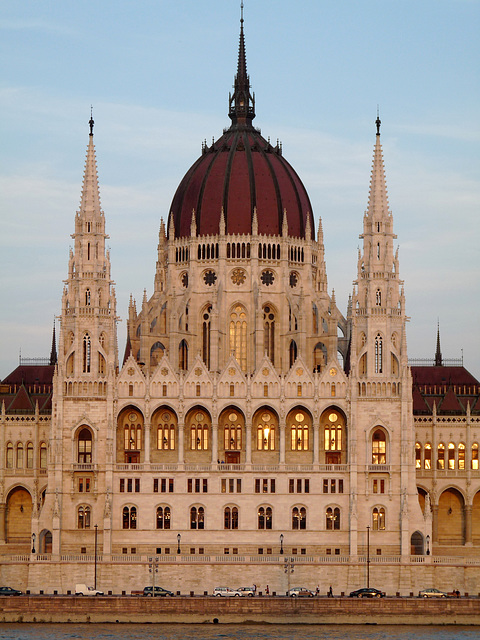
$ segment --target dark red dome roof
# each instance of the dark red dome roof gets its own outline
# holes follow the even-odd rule
[[[170,214],[173,218],[176,237],[189,236],[193,209],[196,213],[197,235],[218,235],[222,207],[224,212],[226,234],[252,234],[253,208],[257,207],[258,234],[281,235],[283,211],[287,210],[288,230],[289,236],[304,237],[307,215],[310,219],[310,230],[313,235],[314,229],[311,204],[305,188],[297,174],[291,166],[283,157],[279,146],[274,147],[268,142],[251,126],[234,125],[216,142],[210,148],[204,147],[202,155],[189,170],[181,182],[173,199]]]
[[[235,79],[234,92],[230,99],[229,115],[233,124],[212,147],[204,146],[201,157],[196,161],[183,178],[172,201],[170,217],[174,221],[175,237],[190,236],[192,211],[195,211],[197,235],[218,235],[221,212],[224,212],[226,234],[251,234],[255,206],[257,208],[258,234],[281,235],[284,209],[287,213],[289,236],[304,237],[308,217],[310,222],[310,232],[313,239],[314,229],[312,209],[308,195],[299,177],[290,164],[284,159],[279,145],[273,147],[252,124],[255,113],[255,98],[250,92],[250,82],[247,74],[242,16],[237,73]]]

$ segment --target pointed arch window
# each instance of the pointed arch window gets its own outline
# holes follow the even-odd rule
[[[90,373],[91,369],[91,339],[88,333],[85,333],[83,340],[83,373]]]
[[[18,443],[16,449],[16,468],[19,469],[23,468],[24,462],[24,448],[23,443]]]
[[[122,519],[123,529],[131,529],[133,530],[137,528],[137,508],[134,506],[131,507],[125,506],[122,513]]]
[[[326,519],[326,530],[340,530],[340,509],[337,507],[333,508],[328,506],[325,513]]]
[[[441,470],[445,469],[445,446],[443,443],[439,443],[439,444],[437,448],[437,469]]]
[[[166,507],[158,506],[156,512],[156,528],[158,529],[169,530],[170,528],[171,511],[169,506],[164,506]]]
[[[381,429],[377,429],[374,433],[372,439],[372,464],[386,464],[386,438],[385,434]]]
[[[231,311],[230,318],[229,332],[230,348],[230,352],[238,361],[242,371],[247,371],[247,317],[245,309],[242,305],[238,305]]]
[[[465,444],[461,443],[458,446],[458,469],[460,470],[464,470],[465,468]]]
[[[191,450],[208,450],[209,446],[209,432],[210,422],[207,415],[200,411],[194,415],[190,428],[190,446]]]
[[[190,529],[194,529],[203,530],[205,523],[205,510],[203,506],[197,507],[193,506],[190,510]]]
[[[275,441],[276,421],[272,414],[268,412],[264,412],[258,417],[257,430],[257,450],[260,451],[271,451],[275,450]]]
[[[432,448],[430,443],[426,443],[424,449],[424,469],[431,469],[432,452]]]
[[[271,361],[274,366],[275,363],[275,314],[273,309],[268,305],[266,305],[263,310],[264,310],[264,351]]]
[[[124,447],[125,451],[137,451],[142,449],[142,424],[135,424],[135,421],[137,418],[136,414],[131,413],[132,422],[130,423],[126,422],[124,426]]]
[[[451,442],[448,445],[448,469],[450,470],[454,470],[456,466],[455,453],[455,444]]]
[[[176,431],[175,424],[169,423],[170,416],[167,412],[164,416],[168,416],[165,421],[162,415],[162,422],[158,425],[157,430],[157,450],[175,450],[175,433]]]
[[[27,449],[26,454],[27,452],[26,461],[26,466],[28,469],[32,469],[34,465],[34,447],[32,442],[28,442],[30,443],[27,443]]]
[[[297,358],[298,353],[297,346],[296,342],[293,340],[291,340],[289,348],[289,364],[290,368],[293,366]]]
[[[380,333],[378,333],[375,338],[375,373],[383,373],[383,341],[382,337]]]
[[[306,530],[306,520],[307,516],[305,507],[294,507],[292,510],[292,530]]]
[[[479,447],[478,443],[474,443],[472,444],[472,448],[471,455],[472,453],[471,462],[471,469],[474,470],[478,470],[479,468]]]
[[[327,363],[327,350],[325,344],[320,342],[315,345],[314,352],[314,372],[321,372],[323,368]]]
[[[203,314],[202,323],[202,358],[207,368],[210,369],[211,347],[211,312],[212,308],[209,304],[205,309]]]
[[[420,443],[416,441],[415,448],[415,465],[416,469],[420,469],[422,466],[422,461],[421,457],[422,451],[422,447]]]
[[[231,450],[238,451],[242,449],[242,425],[237,413],[231,412],[228,416],[228,420],[224,427],[224,447],[225,451]]]
[[[77,510],[77,529],[89,529],[91,521],[91,511],[90,506],[86,505],[80,505]]]
[[[90,306],[91,304],[91,291],[88,287],[85,292],[85,306]]]
[[[301,412],[297,412],[294,416],[291,426],[291,451],[307,451],[309,448],[309,426],[308,422],[305,418],[305,414]]]
[[[78,455],[77,459],[78,463],[85,464],[90,464],[92,461],[92,434],[90,430],[84,427],[80,432],[78,438]]]
[[[226,507],[224,510],[224,529],[238,529],[238,507]]]
[[[374,507],[372,514],[372,528],[374,531],[385,530],[386,527],[385,522],[385,509],[382,507]]]
[[[9,469],[13,468],[13,451],[14,453],[13,444],[10,442],[7,443],[6,452],[6,468]]]
[[[46,443],[42,442],[40,446],[40,468],[42,469],[46,469],[47,467],[47,447]]]
[[[179,345],[179,369],[184,371],[188,370],[188,346],[186,340],[183,339]]]
[[[271,530],[272,526],[273,512],[271,507],[267,506],[260,506],[257,511],[257,528],[261,530],[264,529]]]

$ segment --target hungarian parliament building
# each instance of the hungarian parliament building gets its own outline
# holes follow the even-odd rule
[[[431,361],[408,363],[406,333],[406,303],[393,217],[388,202],[379,117],[372,129],[373,159],[366,211],[357,222],[361,240],[351,294],[344,313],[328,288],[322,222],[315,223],[307,188],[283,154],[282,146],[264,138],[254,125],[255,101],[247,71],[242,15],[234,88],[228,99],[229,125],[217,140],[202,145],[201,154],[185,174],[160,225],[153,295],[129,302],[127,343],[118,349],[116,327],[118,319],[104,213],[100,205],[93,118],[90,123],[79,211],[72,215],[73,245],[60,278],[65,282],[49,359],[42,363],[23,361],[0,383],[0,581],[33,593],[72,593],[76,583],[94,584],[106,593],[131,593],[154,581],[173,591],[202,593],[220,585],[253,584],[280,594],[294,584],[342,593],[369,583],[391,594],[407,595],[425,586],[471,593],[480,592],[480,383],[458,362],[443,361],[439,333],[432,333]]]

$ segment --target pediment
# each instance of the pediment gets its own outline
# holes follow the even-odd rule
[[[167,355],[163,355],[153,372],[151,378],[151,383],[157,383],[178,381],[178,377],[173,368]]]
[[[131,353],[125,362],[120,373],[118,377],[118,382],[145,382],[145,377],[143,373],[135,359]]]
[[[301,356],[298,356],[293,365],[287,374],[285,379],[287,383],[301,383],[306,382],[313,383],[313,378],[311,374],[309,369]]]
[[[280,383],[280,378],[271,361],[266,354],[260,363],[259,367],[254,374],[252,380],[257,383],[270,382],[274,381]]]
[[[240,366],[236,358],[232,355],[231,355],[219,377],[219,382],[228,383],[238,381],[245,381],[245,375]]]
[[[200,355],[197,355],[187,375],[186,374],[185,382],[195,383],[200,382],[211,382],[211,377],[209,372],[207,368]]]

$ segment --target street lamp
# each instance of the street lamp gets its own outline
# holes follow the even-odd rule
[[[151,557],[147,560],[149,560],[149,572],[152,573],[152,596],[155,597],[156,595],[155,582],[156,582],[155,578],[155,574],[158,573],[158,567],[159,561],[158,557]]]
[[[181,539],[181,535],[179,532],[177,535],[177,554],[179,554],[181,553],[180,544]]]
[[[426,543],[427,547],[426,551],[426,555],[430,555],[430,550],[429,546],[430,542],[430,537],[428,534],[426,537]]]
[[[32,549],[31,553],[34,554],[36,553],[35,547],[36,535],[35,533],[32,533]]]
[[[367,530],[367,588],[369,588],[370,568],[370,552],[369,548],[370,544],[370,527],[368,524],[366,528]]]
[[[284,552],[283,548],[283,544],[284,536],[281,532],[280,537],[280,553],[282,556]]]

